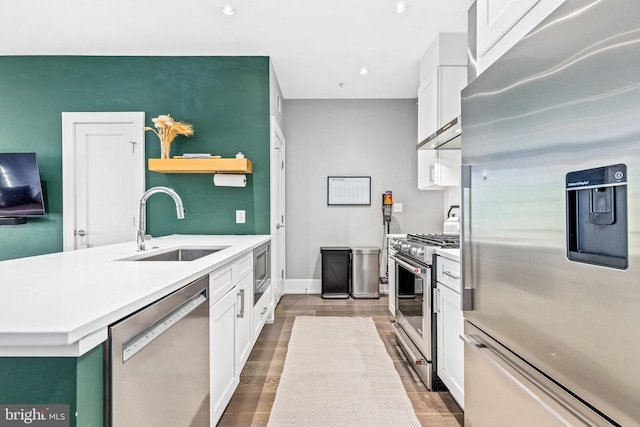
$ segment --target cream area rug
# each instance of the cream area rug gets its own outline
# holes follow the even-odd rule
[[[356,426],[379,427],[402,426],[421,427],[399,376],[371,318],[341,317],[297,317],[294,323],[283,370],[268,424],[269,427],[303,427],[312,426],[351,427]]]

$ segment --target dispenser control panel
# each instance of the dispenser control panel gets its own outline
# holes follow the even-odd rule
[[[566,175],[567,258],[572,261],[619,269],[628,269],[627,184],[627,168],[624,163],[596,168],[571,172]]]

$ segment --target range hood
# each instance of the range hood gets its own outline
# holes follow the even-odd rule
[[[434,133],[426,138],[417,145],[417,149],[461,149],[461,117],[459,116],[452,120],[439,129]]]

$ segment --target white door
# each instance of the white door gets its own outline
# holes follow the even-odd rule
[[[285,183],[285,138],[276,119],[272,115],[271,124],[272,133],[271,142],[271,149],[272,153],[271,164],[271,232],[272,240],[271,244],[272,260],[272,278],[274,301],[274,306],[279,302],[280,298],[284,292],[286,254],[285,199],[286,190]]]
[[[145,190],[144,112],[112,113],[64,113],[62,115],[63,143],[63,230],[64,250],[71,250],[135,240],[138,211],[138,202]]]

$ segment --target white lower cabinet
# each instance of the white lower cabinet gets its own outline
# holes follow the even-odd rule
[[[237,320],[237,341],[236,341],[238,361],[238,371],[241,372],[249,356],[253,346],[253,279],[252,275],[248,275],[237,285],[237,312],[236,316]]]
[[[234,287],[210,307],[210,409],[211,425],[216,425],[239,383],[239,373],[237,369],[236,346],[237,337],[236,328],[237,311],[236,307],[237,301],[237,288]]]
[[[237,258],[231,263],[217,269],[209,274],[210,304],[210,425],[216,425],[223,413],[238,385],[240,374],[249,356],[254,344],[253,297],[253,256],[251,252]]]
[[[272,296],[272,290],[273,286],[269,286],[254,306],[253,311],[254,339],[254,343],[260,334],[266,322],[269,317],[269,309],[271,308]]]
[[[435,296],[435,305],[437,329],[437,375],[443,382],[462,409],[464,409],[464,345],[459,336],[463,335],[464,321],[461,303],[460,284],[460,263],[438,256],[436,269],[437,273],[437,282]]]

